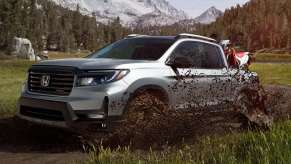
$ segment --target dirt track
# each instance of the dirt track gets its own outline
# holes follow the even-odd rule
[[[26,164],[51,163],[56,164],[71,163],[75,161],[86,159],[86,154],[83,152],[82,145],[77,135],[69,132],[64,131],[59,129],[51,128],[29,124],[12,118],[7,118],[3,119],[0,119],[0,164],[18,164],[16,163]],[[216,134],[221,134],[229,132],[229,131],[238,130],[237,121],[239,121],[238,115],[234,113],[219,112],[214,114],[206,114],[200,115],[196,122],[193,123],[197,125],[194,129],[191,134],[204,134],[206,135],[215,133]],[[291,96],[291,87],[277,86],[267,86],[266,89],[269,94],[268,104],[272,111],[274,111],[274,116],[276,120],[281,119],[287,119],[291,114],[291,101],[289,100]]]
[[[20,121],[13,118],[9,118],[0,120],[0,164],[7,164],[5,163],[14,164],[38,164],[47,163],[62,164],[71,163],[76,160],[81,160],[85,158],[85,154],[82,151],[82,147],[78,139],[74,134],[57,129],[50,128],[27,124],[26,122]]]

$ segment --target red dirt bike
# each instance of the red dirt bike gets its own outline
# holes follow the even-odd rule
[[[225,54],[228,61],[229,65],[233,67],[244,68],[248,68],[251,63],[252,63],[253,59],[251,52],[239,51],[235,48],[230,48],[229,46],[231,45],[229,40],[223,40],[222,42],[221,40],[221,45],[225,51]]]
[[[249,66],[250,65],[251,65],[253,59],[252,58],[252,54],[249,52],[237,52],[234,54],[238,67],[243,68],[248,68]]]

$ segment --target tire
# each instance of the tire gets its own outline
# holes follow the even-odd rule
[[[158,119],[166,114],[168,110],[167,103],[161,99],[161,98],[157,92],[145,91],[140,91],[130,100],[127,106],[127,110],[125,114],[125,120],[126,124],[130,127],[134,126],[137,128],[143,128],[147,126],[153,119]]]
[[[84,145],[100,145],[121,146],[128,146],[128,145],[140,147],[140,148],[144,147],[143,143],[146,143],[146,138],[144,134],[147,133],[144,131],[151,129],[150,125],[151,126],[155,126],[157,122],[156,120],[159,120],[163,118],[164,114],[167,110],[167,103],[161,99],[162,95],[155,91],[140,91],[135,94],[130,99],[127,105],[126,110],[124,113],[124,118],[113,126],[111,128],[109,132],[104,134],[100,133],[82,132],[87,135],[82,138]]]
[[[160,123],[164,123],[163,119],[164,120],[167,116],[168,111],[168,107],[166,102],[162,100],[162,96],[158,92],[148,91],[140,91],[133,95],[133,96],[129,101],[127,105],[123,120],[118,127],[113,131],[111,136],[118,139],[120,144],[124,144],[129,143],[133,146],[141,147],[145,147],[146,140],[152,140],[149,138],[153,138],[154,134],[159,131],[158,129]]]
[[[265,103],[265,100],[260,92],[263,92],[259,90],[243,90],[238,96],[235,103],[235,109],[247,118],[247,124],[249,125],[253,125],[259,127],[263,127],[270,128],[273,122],[273,119],[269,112],[267,111]]]

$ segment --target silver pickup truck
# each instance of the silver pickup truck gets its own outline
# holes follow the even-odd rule
[[[257,74],[234,68],[229,68],[223,51],[220,45],[213,39],[202,36],[189,34],[181,34],[177,36],[159,36],[131,35],[126,38],[109,45],[101,49],[85,58],[77,59],[49,60],[32,65],[28,72],[28,78],[23,88],[19,102],[17,116],[21,118],[32,122],[54,126],[68,128],[84,123],[94,123],[105,129],[109,127],[111,123],[133,117],[132,121],[138,122],[142,119],[149,121],[152,115],[160,111],[149,109],[156,105],[161,111],[165,108],[179,110],[219,105],[228,102],[235,102],[237,107],[252,121],[266,114],[264,110],[251,110],[255,104],[251,104],[250,91],[259,86]],[[145,94],[150,101],[143,104],[138,102],[145,98]],[[146,105],[150,108],[130,108],[133,106]]]

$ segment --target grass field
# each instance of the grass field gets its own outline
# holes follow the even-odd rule
[[[71,53],[65,52],[67,53],[63,52],[58,52],[50,51],[48,54],[49,59],[56,59],[71,58],[79,58],[84,57],[89,55],[91,53],[88,51],[72,52]]]
[[[266,64],[260,63],[256,63],[252,65],[251,66],[250,70],[257,72],[260,76],[261,82],[264,84],[270,84],[287,85],[291,85],[291,64],[274,64],[264,63]]]
[[[255,55],[255,61],[258,62],[279,62],[277,63],[284,62],[291,62],[291,54],[281,54],[265,53],[258,53],[256,54]]]
[[[105,149],[101,149],[100,153],[92,152],[88,161],[84,161],[84,163],[88,163],[109,164],[114,163],[118,164],[122,163],[126,164],[131,163],[166,163],[180,164],[189,163],[230,163],[234,164],[239,163],[291,163],[291,121],[286,121],[275,125],[271,131],[265,132],[249,132],[229,134],[225,136],[216,136],[201,138],[199,142],[193,144],[181,146],[180,148],[168,148],[167,150],[159,151],[149,151],[145,152],[141,151],[132,151],[127,148],[122,148],[115,150]],[[27,61],[17,60],[6,60],[0,61],[0,116],[5,117],[12,116],[15,112],[17,100],[19,96],[22,84],[25,80],[27,70],[32,63]],[[252,65],[251,69],[259,73],[261,79],[264,84],[270,84],[291,85],[291,64],[264,64],[258,63]]]
[[[170,148],[163,151],[152,151],[148,152],[138,151],[131,151],[127,148],[122,148],[115,150],[105,149],[101,149],[101,152],[97,154],[92,152],[89,160],[83,163],[90,164],[149,164],[190,164],[194,163],[201,164],[271,164],[287,164],[291,163],[291,121],[276,124],[269,132],[255,132],[253,131],[241,133],[230,134],[223,136],[215,136],[202,138],[196,144],[188,145],[184,145],[179,148]]]
[[[0,60],[0,116],[9,115],[14,114],[16,105],[17,99],[20,93],[21,87],[25,79],[27,70],[33,62],[26,61],[22,60]],[[263,84],[274,84],[287,85],[291,85],[291,64],[266,64],[259,63],[251,65],[251,70],[259,73],[261,80]]]
[[[21,60],[3,60],[5,61],[0,61],[0,116],[3,117],[10,115],[15,113],[16,105],[17,100],[20,94],[21,88],[24,81],[26,77],[26,74],[27,70],[32,63],[27,61]]]

